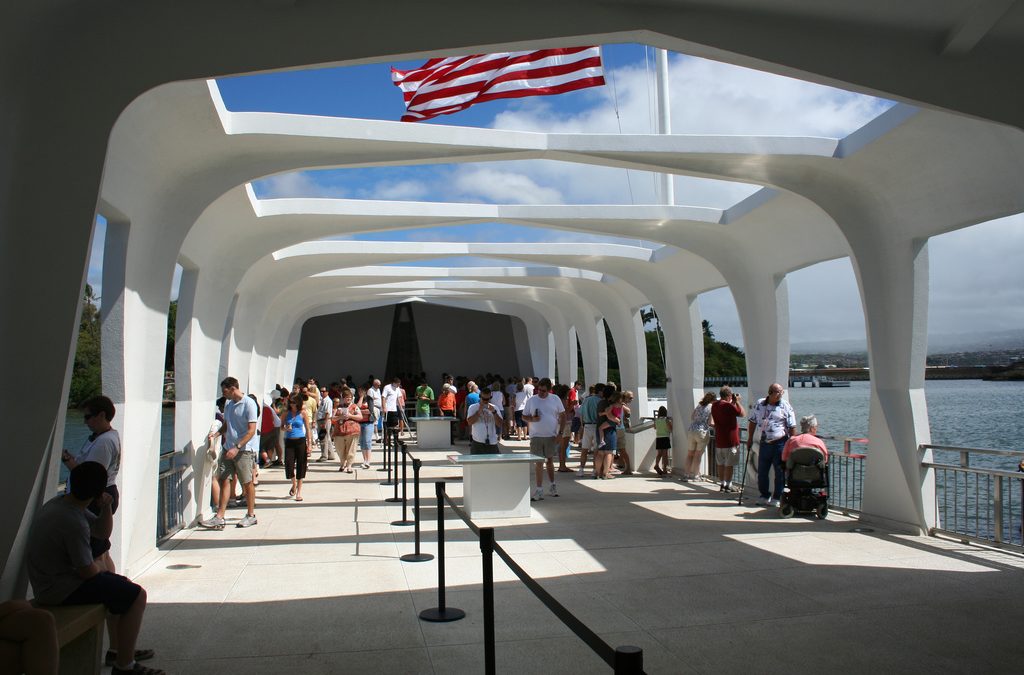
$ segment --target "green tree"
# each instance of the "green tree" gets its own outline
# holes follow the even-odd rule
[[[97,305],[97,299],[91,286],[87,284],[85,290],[69,395],[69,405],[77,406],[92,397],[100,394],[102,385],[101,368],[101,337],[99,311]]]
[[[714,334],[710,323],[705,319],[702,324],[705,359],[705,377],[746,375],[745,355],[741,349],[728,343],[715,340]]]
[[[178,300],[174,300],[169,303],[168,315],[165,360],[165,365],[164,367],[166,371],[174,371],[174,366],[175,338],[176,332],[176,316],[178,304]]]

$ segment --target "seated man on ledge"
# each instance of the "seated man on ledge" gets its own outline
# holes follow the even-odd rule
[[[800,423],[801,433],[790,437],[783,449],[781,460],[784,464],[795,449],[802,447],[811,447],[819,449],[824,453],[826,463],[828,459],[828,450],[824,442],[817,436],[818,422],[816,416],[810,415],[801,418]]]
[[[135,647],[147,601],[146,591],[125,577],[105,570],[94,558],[89,535],[99,539],[108,539],[112,530],[111,496],[104,491],[107,481],[107,471],[100,463],[89,461],[76,465],[69,478],[71,488],[69,493],[54,498],[44,504],[36,515],[28,539],[27,564],[29,579],[39,604],[61,605],[103,604],[116,620],[111,626],[112,632],[116,631],[119,650],[113,659],[112,674],[133,673],[143,675],[162,675],[163,671],[142,666],[135,659],[153,657],[151,650],[136,652]],[[90,512],[88,508],[94,501],[99,507],[99,515]]]

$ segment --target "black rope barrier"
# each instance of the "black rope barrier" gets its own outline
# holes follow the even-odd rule
[[[494,539],[493,528],[478,528],[462,508],[458,507],[446,493],[443,482],[436,482],[435,487],[438,504],[439,605],[443,609],[443,561],[444,557],[443,510],[446,501],[452,509],[479,538],[482,554],[485,653],[485,668],[488,675],[495,673],[495,652],[493,570],[493,554],[497,554],[540,601],[618,675],[644,675],[642,648],[626,645],[613,648],[558,601],[524,570],[514,560]],[[425,610],[419,615],[428,621],[424,614],[433,610]]]

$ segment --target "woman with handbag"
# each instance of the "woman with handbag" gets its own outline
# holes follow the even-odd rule
[[[372,450],[373,434],[375,422],[373,397],[369,394],[372,383],[366,383],[358,388],[358,398],[355,405],[359,408],[361,418],[359,424],[360,429],[359,438],[359,444],[363,460],[361,468],[370,469]]]
[[[360,422],[363,418],[360,408],[353,403],[353,395],[351,389],[344,388],[341,393],[341,404],[336,411],[334,418],[338,450],[341,462],[339,470],[348,473],[352,473],[352,466],[355,456],[355,444],[360,435]]]

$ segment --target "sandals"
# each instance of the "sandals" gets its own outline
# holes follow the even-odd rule
[[[134,651],[134,661],[142,661],[152,659],[155,655],[155,651],[151,649],[139,649]],[[112,667],[116,665],[116,652],[109,650],[106,653],[104,661],[105,666]]]
[[[295,496],[295,501],[300,502],[304,501],[303,497],[301,496]]]
[[[130,674],[135,675],[165,675],[165,671],[159,669],[151,668],[141,665],[136,659],[136,661],[133,667],[129,669],[121,669],[114,665],[111,671],[112,675]]]
[[[296,489],[293,487],[289,490],[289,497],[291,497],[295,496]]]

